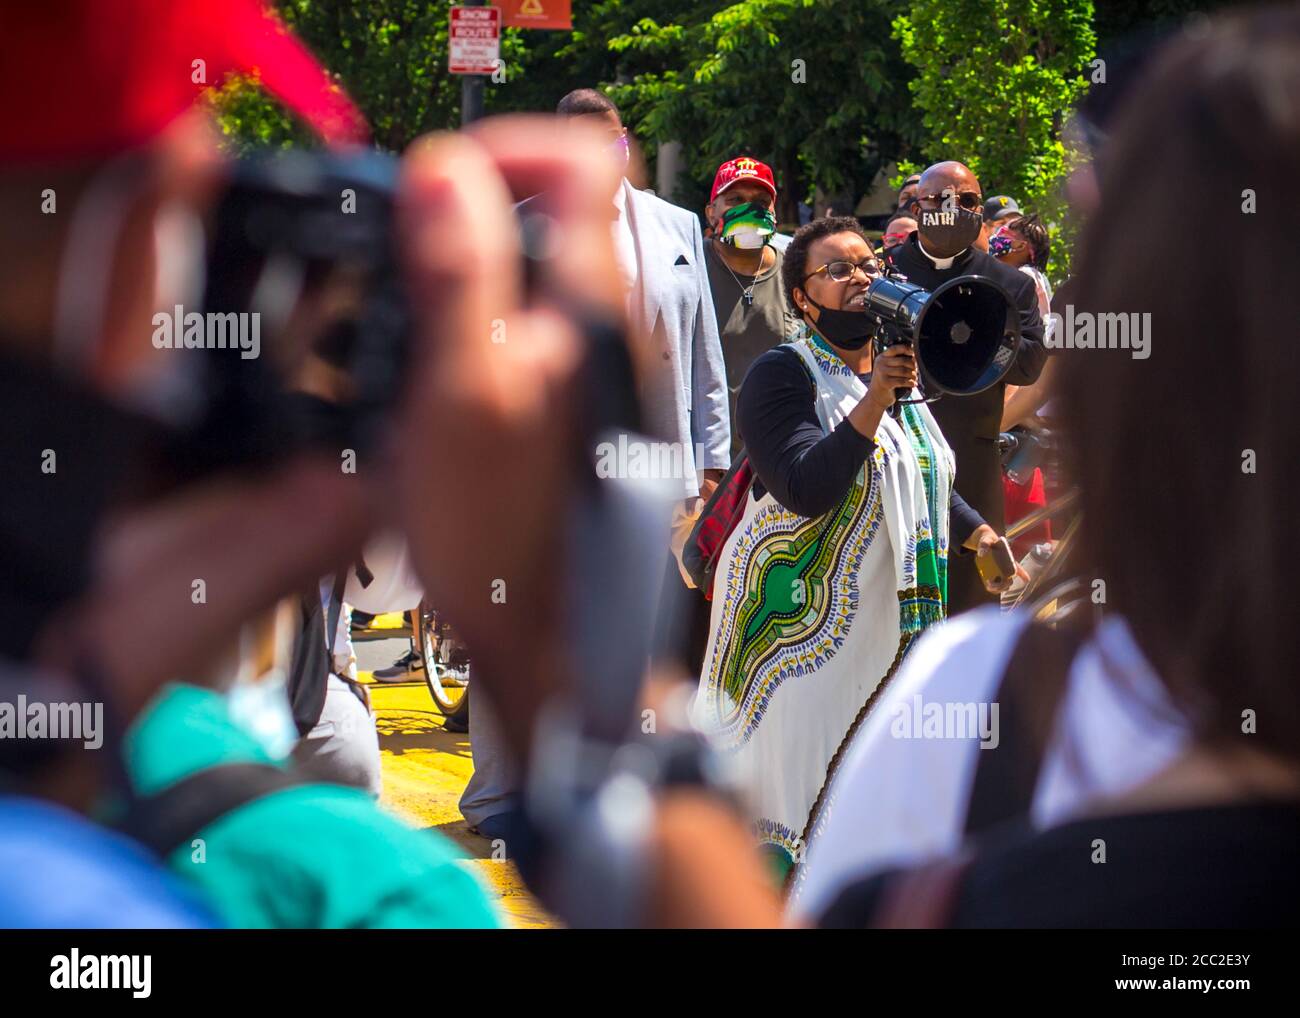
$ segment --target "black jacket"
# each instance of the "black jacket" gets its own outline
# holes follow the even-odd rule
[[[1004,520],[1000,462],[995,443],[1000,430],[1005,384],[1024,385],[1036,381],[1045,363],[1044,326],[1038,310],[1035,282],[1026,274],[1001,263],[988,254],[972,248],[955,258],[951,267],[939,270],[919,248],[916,233],[891,250],[886,260],[911,283],[932,289],[955,277],[972,274],[988,277],[1000,284],[1014,300],[1020,312],[1021,342],[1017,357],[1003,382],[970,397],[945,396],[929,406],[956,456],[956,487],[966,502],[999,532],[1003,530]]]

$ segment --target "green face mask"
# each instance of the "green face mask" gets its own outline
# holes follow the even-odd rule
[[[771,209],[753,202],[747,202],[733,207],[722,214],[717,225],[717,237],[723,243],[730,244],[741,249],[760,249],[768,244],[775,229],[775,216]]]

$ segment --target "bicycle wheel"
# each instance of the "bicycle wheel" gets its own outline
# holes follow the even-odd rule
[[[426,601],[421,601],[418,611],[418,631],[417,650],[424,664],[424,677],[435,706],[447,719],[447,727],[462,731],[467,730],[471,663],[467,651],[449,627]]]

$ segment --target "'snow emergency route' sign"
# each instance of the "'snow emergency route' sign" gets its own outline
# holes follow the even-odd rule
[[[450,8],[449,51],[449,73],[487,75],[496,70],[499,64],[501,24],[501,9],[494,7],[474,7],[456,6]]]

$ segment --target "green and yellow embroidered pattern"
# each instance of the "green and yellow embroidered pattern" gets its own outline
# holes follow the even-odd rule
[[[803,842],[799,835],[788,827],[769,818],[761,818],[753,823],[753,830],[760,849],[760,853],[765,857],[777,887],[783,885],[793,868],[796,860],[803,857]]]
[[[858,607],[857,570],[883,519],[877,472],[864,466],[848,493],[835,509],[816,519],[803,518],[774,503],[760,511],[741,532],[725,578],[721,618],[725,620],[706,685],[718,728],[743,742],[758,725],[775,690],[788,678],[813,673],[841,647]]]
[[[916,631],[930,622],[943,619],[947,590],[947,561],[948,549],[946,540],[937,539],[928,523],[942,518],[939,513],[947,514],[948,489],[942,483],[928,431],[915,404],[903,404],[900,421],[914,452],[922,474],[928,511],[928,520],[922,521],[907,550],[912,560],[910,574],[914,578],[917,604],[903,596],[913,591],[900,591],[900,603],[903,607],[902,626],[904,632]],[[917,610],[928,608],[931,601],[937,601],[938,616],[931,617],[931,612],[923,611],[921,617],[908,618]],[[938,504],[942,495],[942,507]]]
[[[853,378],[854,373],[837,353],[813,330],[804,323],[799,338],[807,341],[806,345],[819,368],[828,374],[833,376],[838,375]]]

